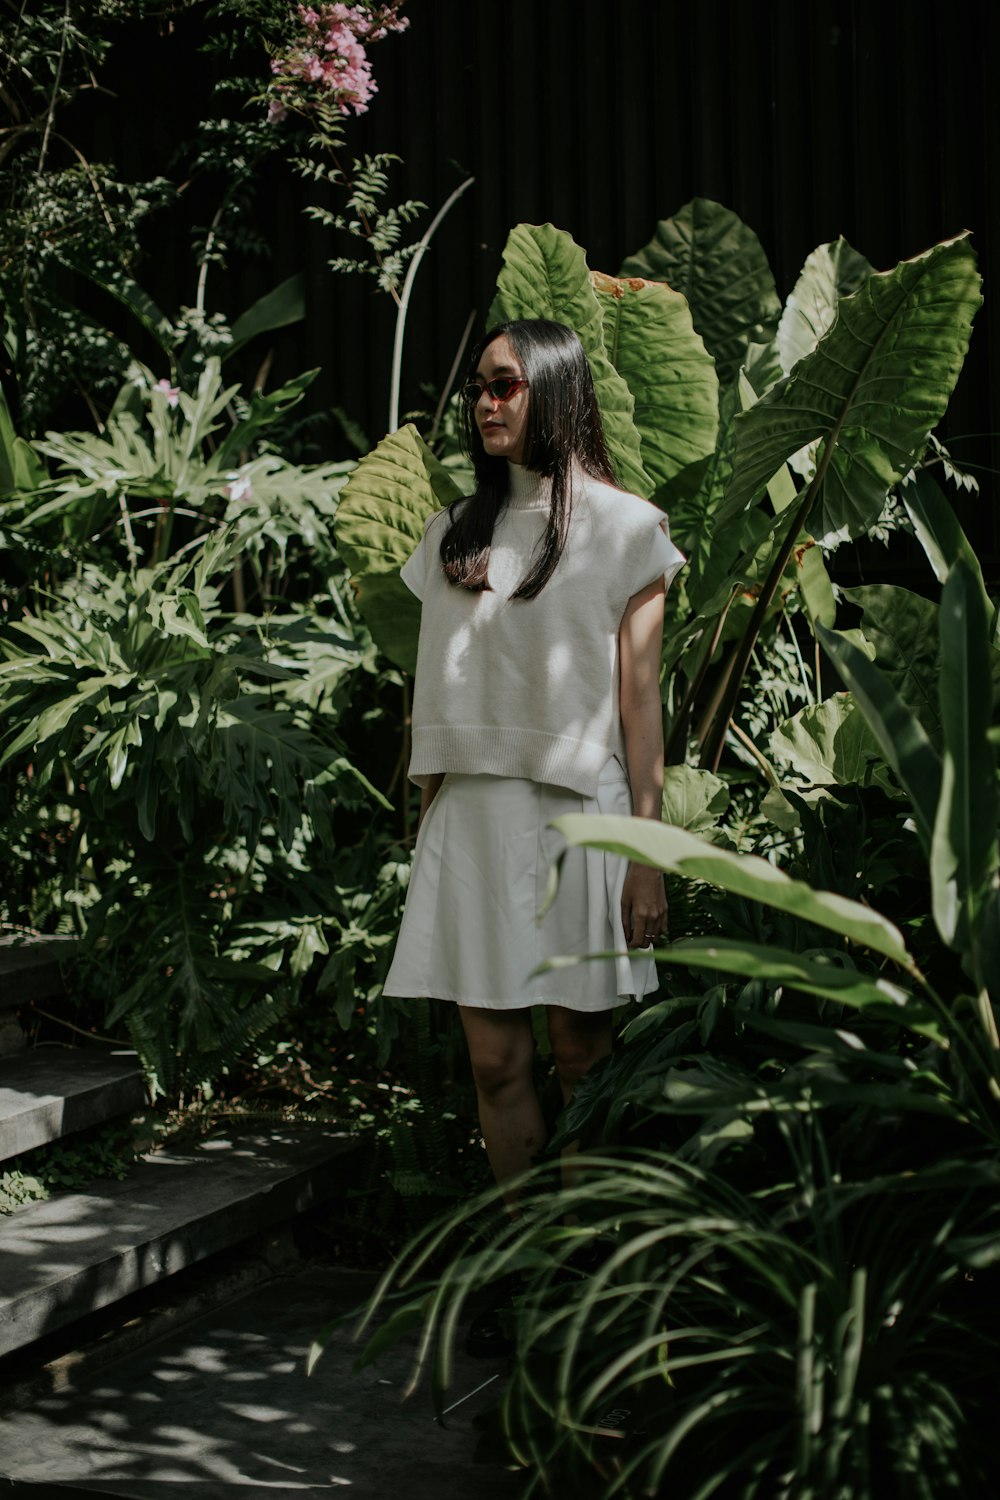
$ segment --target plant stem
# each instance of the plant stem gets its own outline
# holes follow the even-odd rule
[[[1000,1034],[998,1034],[996,1019],[988,991],[985,987],[980,989],[977,998],[977,1007],[984,1030],[992,1047],[996,1050],[1000,1049]]]
[[[71,13],[71,0],[66,0],[64,14],[59,56],[40,149],[37,171],[39,177],[43,172],[54,119],[57,99],[61,84]]]
[[[216,237],[217,230],[227,201],[225,197],[217,209],[206,237],[199,269],[195,305],[195,310],[200,316],[204,316],[204,309],[207,281],[208,268]]]
[[[399,404],[403,342],[408,305],[417,269],[434,233],[451,208],[476,179],[469,177],[450,195],[431,223],[415,250],[408,267],[399,302],[396,321],[391,374],[388,432],[395,432],[399,425]]]
[[[133,574],[138,568],[138,555],[127,504],[125,494],[119,490],[119,501],[126,540],[126,546],[130,564]]]
[[[433,444],[440,426],[445,406],[455,380],[469,341],[478,311],[474,307],[469,315],[451,367],[441,393],[428,437],[428,443]]]
[[[673,764],[679,739],[686,738],[686,725],[693,709],[694,703],[718,645],[725,622],[737,592],[734,587],[726,604],[718,616],[712,635],[694,677],[690,681],[681,704],[675,715],[665,750],[665,764]]]
[[[813,480],[808,487],[758,598],[742,640],[738,643],[730,673],[702,752],[702,764],[714,772],[718,769],[728,725],[734,711],[741,684],[766,615],[800,533],[804,527],[824,479],[833,448],[831,437]]]
[[[813,705],[818,704],[819,700],[818,685],[818,677],[815,685],[811,688],[806,667],[797,638],[793,619],[785,612],[782,619],[786,626],[797,658],[804,690],[807,694],[811,694]]]
[[[779,780],[772,766],[747,733],[734,720],[729,723],[729,729],[758,764],[770,786],[776,789],[779,785]]]

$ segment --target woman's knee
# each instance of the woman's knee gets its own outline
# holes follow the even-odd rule
[[[472,1071],[477,1090],[482,1097],[490,1100],[532,1084],[534,1042],[530,1024],[493,1022],[477,1017],[470,1021],[463,1015]]]
[[[549,1017],[549,1033],[557,1075],[562,1085],[570,1088],[589,1072],[593,1066],[611,1051],[612,1027],[610,1014],[600,1013],[596,1015],[578,1013],[562,1010],[557,1013],[554,1008]]]

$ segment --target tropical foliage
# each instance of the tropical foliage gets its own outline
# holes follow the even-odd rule
[[[285,163],[303,182],[303,210],[330,231],[330,268],[369,275],[396,300],[407,262],[417,247],[404,239],[422,204],[388,202],[393,154],[346,155],[348,117],[365,110],[375,88],[369,49],[408,24],[397,1],[311,8],[274,0],[41,0],[5,7],[0,24],[0,79],[5,123],[0,126],[0,336],[24,426],[36,433],[81,405],[97,425],[134,367],[134,353],[148,339],[176,385],[214,354],[230,359],[260,334],[299,321],[306,315],[302,272],[283,281],[242,316],[227,305],[224,271],[270,258],[273,248],[252,210],[270,171]],[[195,110],[187,140],[168,135],[143,180],[131,180],[119,161],[94,159],[86,143],[88,96],[98,89],[110,100],[121,49],[134,49],[155,109],[155,73],[148,60],[163,44],[163,32],[186,27],[206,63],[206,87],[188,84]],[[177,309],[160,308],[143,283],[151,244],[168,216],[192,243],[189,301]],[[171,76],[170,111],[182,122],[188,113]],[[116,133],[127,135],[132,122],[119,119]]]
[[[615,1496],[924,1497],[995,1489],[989,1406],[1000,1341],[996,1308],[1000,954],[996,770],[997,609],[940,480],[967,484],[934,434],[961,368],[980,292],[966,236],[879,273],[843,240],[816,249],[783,306],[757,237],[726,208],[699,198],[657,226],[650,243],[610,276],[553,225],[516,225],[505,249],[492,317],[550,316],[576,326],[591,360],[620,478],[665,510],[690,563],[671,593],[663,667],[667,826],[568,823],[569,840],[608,843],[667,870],[673,930],[657,1001],[628,1018],[614,1055],[580,1086],[524,1196],[529,1213],[512,1225],[487,1197],[424,1232],[389,1274],[376,1306],[401,1299],[369,1351],[415,1325],[440,1392],[462,1308],[483,1287],[516,1271],[518,1355],[497,1422],[533,1493]],[[193,179],[220,190],[194,241],[192,306],[165,312],[141,287],[146,222],[179,204],[172,176],[131,183],[72,144],[75,105],[99,77],[119,21],[192,10],[186,3],[44,3],[4,21],[4,353],[13,405],[0,401],[0,737],[3,922],[83,936],[86,992],[104,1004],[104,1025],[129,1032],[161,1090],[205,1089],[270,1026],[272,1065],[288,1043],[272,1024],[295,1006],[369,1028],[408,868],[387,803],[405,764],[405,677],[415,661],[416,608],[396,577],[427,516],[468,486],[451,409],[426,434],[409,424],[355,463],[303,464],[297,425],[309,374],[266,392],[271,335],[305,316],[303,279],[293,275],[236,318],[211,306],[219,266],[258,250],[245,215],[265,161],[283,155],[314,190],[313,217],[363,242],[329,264],[370,274],[406,308],[402,275],[423,247],[402,243],[417,205],[385,206],[390,157],[343,161],[345,117],[371,93],[364,47],[399,24],[398,6],[314,7],[291,25],[285,0],[223,0],[202,8],[227,79],[183,157]],[[417,1088],[393,1101],[364,1192],[390,1179],[416,1227],[436,1200],[463,1195],[480,1164],[453,1154],[455,1034],[425,1011],[408,1035],[383,1007],[377,1061],[409,1052]],[[924,588],[835,586],[837,548],[858,537],[913,536],[931,567]],[[556,1152],[580,1139],[591,1151],[563,1186]],[[68,398],[88,417],[51,421]]]
[[[357,621],[328,529],[347,464],[302,470],[253,445],[301,394],[305,380],[251,402],[242,419],[221,435],[218,421],[236,393],[223,385],[218,361],[209,361],[193,394],[129,388],[102,435],[56,434],[30,451],[51,461],[54,473],[3,505],[4,537],[24,576],[9,596],[0,679],[4,708],[2,764],[15,773],[5,820],[12,878],[5,888],[12,908],[19,886],[28,911],[42,903],[23,883],[44,881],[58,853],[50,901],[82,925],[110,1004],[107,1025],[124,1020],[158,1087],[170,1091],[214,1077],[239,1046],[271,1023],[330,936],[351,927],[349,878],[338,845],[358,841],[344,815],[383,799],[352,764],[336,723],[361,674],[377,672],[370,642]],[[303,576],[316,579],[308,598],[287,597]],[[239,607],[223,607],[238,576]]]
[[[563,317],[580,328],[610,409],[617,462],[635,487],[662,505],[691,561],[675,598],[663,665],[670,747],[663,828],[632,820],[564,819],[566,839],[610,847],[667,871],[674,941],[662,952],[664,996],[627,1022],[614,1055],[579,1087],[538,1170],[524,1184],[525,1219],[510,1223],[488,1196],[425,1234],[387,1277],[381,1295],[403,1303],[368,1349],[416,1322],[436,1390],[448,1383],[451,1342],[465,1306],[484,1285],[518,1272],[516,1363],[497,1420],[510,1451],[529,1471],[528,1493],[616,1496],[917,1496],[985,1492],[998,1472],[988,1439],[988,1372],[1000,1353],[994,1282],[1000,1093],[996,751],[997,611],[951,505],[933,476],[949,463],[933,432],[957,378],[980,294],[969,240],[951,241],[880,275],[842,241],[813,253],[783,310],[752,233],[721,207],[699,200],[680,211],[614,279],[587,272],[580,250],[548,225],[511,234],[495,312]],[[713,403],[696,446],[664,474],[643,413],[656,412],[662,433],[699,431],[695,413],[677,419],[656,370],[654,319],[649,358],[628,354],[621,321],[595,317],[610,284],[641,332],[646,288],[660,277],[687,294],[692,330],[672,334],[675,359],[714,358]],[[837,590],[827,563],[843,540],[905,529],[919,540],[941,592],[938,600],[892,586]],[[352,477],[343,502],[377,552],[388,507],[374,470]],[[557,1152],[575,1140],[592,1148],[562,1188]],[[408,459],[431,505],[430,466],[413,438]]]
[[[314,22],[278,0],[143,0],[86,6],[58,3],[6,11],[2,24],[4,204],[2,269],[4,396],[0,398],[0,806],[3,926],[81,935],[83,967],[76,980],[88,1025],[132,1037],[157,1088],[174,1095],[206,1088],[292,1005],[312,998],[346,1030],[376,992],[407,874],[394,819],[343,731],[354,716],[376,738],[388,679],[356,610],[330,526],[351,462],[302,464],[310,427],[300,410],[315,370],[266,390],[275,335],[305,317],[304,277],[294,274],[236,317],[212,309],[219,268],[268,248],[249,233],[247,213],[266,159],[279,153],[343,215],[332,226],[365,242],[337,266],[361,260],[394,296],[407,256],[400,234],[417,205],[385,209],[386,158],[341,167],[347,115],[363,109],[374,88],[367,48],[405,25],[398,4],[319,8]],[[120,183],[114,166],[89,161],[72,137],[89,91],[100,85],[127,22],[151,34],[197,10],[219,85],[192,140],[175,146],[171,171],[191,171],[187,182]],[[140,285],[147,221],[154,211],[180,213],[192,181],[202,202],[218,191],[210,225],[194,234],[193,305],[166,313]],[[389,786],[400,735],[365,755],[366,769]],[[85,431],[45,426],[67,402],[90,423]]]

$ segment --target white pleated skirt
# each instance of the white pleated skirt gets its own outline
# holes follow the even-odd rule
[[[571,848],[548,824],[565,813],[631,814],[630,790],[622,765],[613,758],[601,773],[596,799],[526,780],[485,775],[448,774],[425,817],[418,838],[400,933],[383,992],[391,996],[443,999],[482,1009],[515,1009],[541,1003],[590,1013],[612,1009],[624,998],[641,996],[657,988],[655,966],[651,958],[627,952],[619,904],[628,863],[622,857],[591,849]],[[611,951],[617,956],[538,973],[538,967],[552,958]],[[554,861],[564,852],[558,894],[543,919],[539,917]]]

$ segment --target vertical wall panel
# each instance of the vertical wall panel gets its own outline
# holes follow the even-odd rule
[[[518,220],[557,222],[586,247],[591,265],[612,271],[651,235],[656,222],[696,193],[728,203],[756,230],[772,262],[781,294],[786,296],[809,250],[842,233],[882,269],[967,225],[976,230],[985,273],[994,267],[987,180],[997,177],[996,123],[987,109],[986,79],[995,72],[996,46],[985,26],[988,0],[965,0],[944,11],[897,0],[651,0],[621,8],[596,0],[510,0],[505,8],[447,0],[412,1],[412,32],[377,55],[384,96],[397,96],[408,70],[417,73],[423,98],[469,97],[474,129],[455,131],[454,107],[437,116],[441,135],[424,155],[427,134],[414,135],[415,151],[406,144],[406,122],[376,108],[364,126],[373,139],[390,140],[398,124],[411,189],[436,206],[450,186],[443,164],[456,153],[475,172],[474,209],[456,216],[425,263],[411,316],[414,341],[407,354],[407,379],[443,380],[469,307],[485,315],[506,232]],[[988,303],[950,418],[954,432],[987,432],[1000,425],[993,413],[1000,323]],[[997,552],[989,499],[969,518],[981,547]],[[995,461],[988,439],[974,439],[964,451],[986,466]],[[373,401],[381,375],[373,363],[369,373]],[[330,288],[331,303],[346,295],[343,286]]]
[[[1000,454],[996,439],[961,436],[1000,429],[996,408],[1000,366],[1000,236],[993,236],[992,214],[1000,181],[1000,144],[990,92],[1000,71],[991,0],[956,0],[944,7],[910,0],[637,0],[625,6],[597,0],[409,0],[410,30],[379,45],[372,55],[379,89],[368,115],[349,124],[348,154],[393,149],[405,160],[392,177],[392,196],[422,198],[433,213],[468,172],[476,178],[422,262],[409,315],[403,408],[427,404],[420,387],[443,382],[471,308],[486,318],[507,232],[518,221],[555,221],[587,249],[591,265],[612,272],[652,235],[655,224],[696,194],[716,198],[738,212],[761,238],[784,297],[811,248],[842,233],[882,269],[965,227],[974,230],[988,292],[968,363],[948,418],[957,454],[983,466],[984,497],[963,507],[980,543],[996,561],[994,477]],[[261,208],[261,227],[276,248],[273,261],[231,274],[213,271],[214,304],[234,313],[282,277],[306,269],[311,303],[308,323],[280,340],[275,375],[321,364],[315,407],[344,406],[376,438],[384,430],[394,308],[368,281],[329,274],[327,260],[347,247],[303,217],[301,184],[277,169]],[[153,290],[170,309],[194,298],[184,232],[168,228],[148,265]],[[145,111],[136,98],[144,129],[123,146],[133,176],[144,174],[155,142],[158,161],[168,160],[178,121],[172,110]],[[163,39],[158,62],[174,76],[208,66],[181,25]],[[121,75],[122,98],[145,86],[146,68]],[[192,220],[206,223],[213,205],[196,203],[192,189]],[[95,140],[107,129],[96,113]]]

